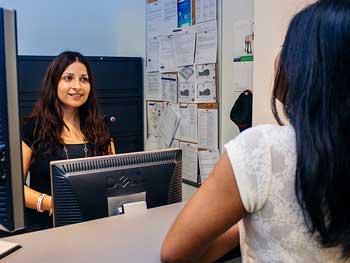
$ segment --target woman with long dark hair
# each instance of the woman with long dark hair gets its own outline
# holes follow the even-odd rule
[[[47,228],[52,226],[52,220],[49,215],[52,211],[53,205],[51,196],[49,162],[55,160],[78,158],[115,153],[114,146],[107,126],[100,114],[90,65],[84,56],[77,52],[66,51],[57,56],[49,67],[45,76],[41,94],[31,114],[24,122],[22,138],[23,166],[25,179],[30,171],[30,187],[25,185],[25,203],[28,208],[27,219],[29,227],[35,229]]]
[[[224,146],[226,150],[209,177],[182,211],[169,231],[163,243],[161,257],[164,262],[210,262],[228,251],[240,242],[243,262],[313,262],[350,262],[350,162],[350,67],[350,0],[320,0],[301,11],[293,18],[289,26],[277,67],[272,100],[272,108],[279,125],[261,125],[247,130]],[[276,109],[276,99],[281,101],[290,124],[283,127]]]

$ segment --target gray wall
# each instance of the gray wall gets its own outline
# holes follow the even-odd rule
[[[19,55],[56,55],[62,51],[67,50],[74,50],[90,56],[98,55],[105,56],[138,56],[145,57],[146,50],[145,37],[145,0],[106,0],[94,1],[72,0],[0,0],[0,7],[17,9],[18,49]]]
[[[270,102],[274,78],[274,60],[276,56],[281,49],[287,28],[292,17],[296,13],[308,4],[315,2],[315,0],[267,0],[263,1],[259,0],[254,0],[255,9],[254,20],[255,31],[254,48],[254,88],[253,111],[253,126],[263,124],[276,123],[271,111]],[[279,108],[280,116],[283,117],[282,104],[278,104]],[[284,123],[289,123],[284,119],[282,119]]]

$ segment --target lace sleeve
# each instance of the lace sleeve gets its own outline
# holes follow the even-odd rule
[[[248,213],[253,213],[259,211],[263,206],[269,194],[271,181],[271,159],[270,148],[264,135],[264,126],[258,126],[253,128],[252,128],[245,131],[225,145],[226,150],[233,170],[243,204]]]

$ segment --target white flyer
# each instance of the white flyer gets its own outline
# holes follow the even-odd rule
[[[182,169],[183,179],[185,179],[195,183],[198,183],[198,145],[189,143],[180,142],[180,147],[182,150]]]

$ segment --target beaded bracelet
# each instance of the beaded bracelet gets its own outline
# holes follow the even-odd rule
[[[38,198],[37,203],[37,211],[42,213],[43,212],[45,211],[41,209],[43,208],[41,208],[43,200],[46,195],[47,194],[41,193]]]

